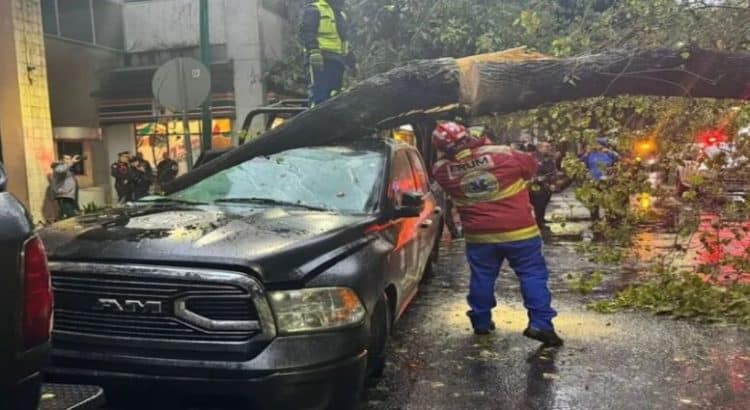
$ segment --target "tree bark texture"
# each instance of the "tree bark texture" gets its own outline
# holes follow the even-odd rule
[[[633,53],[617,52],[563,59],[539,59],[534,61],[504,62],[479,62],[463,71],[461,76],[462,86],[461,102],[470,107],[472,114],[477,115],[508,113],[563,101],[568,101],[600,96],[639,95],[719,98],[724,99],[746,99],[750,97],[750,54],[725,52],[697,49],[684,50],[666,49],[652,49]]]
[[[458,103],[467,107],[472,115],[503,114],[559,102],[602,96],[636,95],[671,96],[750,99],[750,54],[698,49],[672,49],[662,48],[631,52],[619,51],[561,59],[552,58],[518,49],[460,59],[447,58],[414,62],[362,82],[351,90],[299,115],[289,122],[179,178],[167,187],[168,192],[179,190],[218,172],[258,156],[267,155],[294,148],[326,144],[337,140],[357,138],[370,134],[383,121],[414,111],[422,111]]]

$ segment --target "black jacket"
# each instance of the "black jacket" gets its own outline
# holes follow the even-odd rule
[[[157,179],[161,186],[174,180],[178,173],[178,166],[177,162],[171,159],[165,159],[158,163],[157,168]]]

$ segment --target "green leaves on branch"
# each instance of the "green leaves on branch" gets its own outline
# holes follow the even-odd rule
[[[514,26],[519,26],[526,30],[526,34],[536,34],[539,30],[542,23],[540,18],[538,14],[534,11],[528,10],[523,10],[520,14],[519,18],[514,21]]]
[[[589,275],[579,274],[568,274],[567,276],[569,288],[583,295],[587,295],[592,293],[602,282],[604,277],[602,272],[596,270]]]
[[[732,285],[726,288],[716,286],[691,273],[662,275],[655,281],[631,287],[621,292],[612,300],[599,301],[589,306],[594,310],[603,313],[611,313],[624,309],[638,309],[675,318],[694,318],[701,321],[716,323],[728,323],[740,325],[744,327],[750,327],[750,286],[740,285]]]

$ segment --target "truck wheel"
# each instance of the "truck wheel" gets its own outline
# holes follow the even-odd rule
[[[371,377],[378,378],[382,376],[385,368],[386,356],[386,349],[391,328],[392,318],[389,306],[387,294],[383,293],[377,302],[371,316],[370,331],[370,339],[368,348],[367,375]]]

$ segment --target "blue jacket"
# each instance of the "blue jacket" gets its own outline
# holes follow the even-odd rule
[[[594,151],[584,155],[582,159],[589,170],[593,179],[599,181],[607,178],[606,173],[608,168],[612,167],[619,158],[617,154],[611,151]]]

